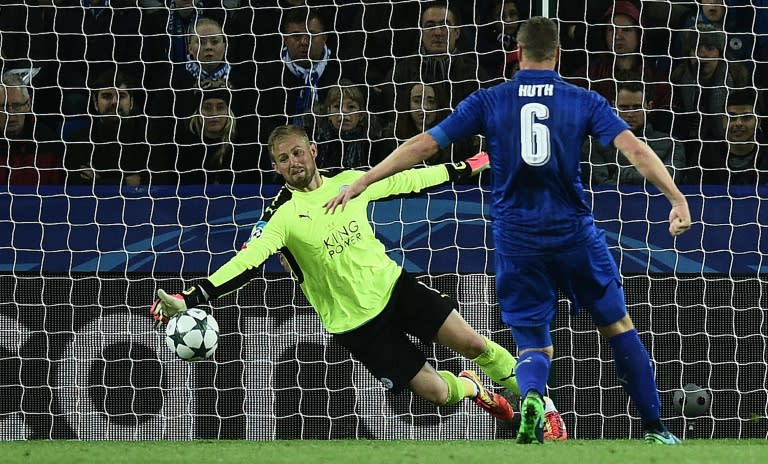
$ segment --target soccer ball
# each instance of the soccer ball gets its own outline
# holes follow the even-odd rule
[[[219,329],[218,324],[213,316],[198,308],[191,308],[186,311],[175,315],[167,322],[165,342],[170,350],[182,359],[189,361],[200,361],[208,358],[213,355],[218,345]]]
[[[711,403],[711,393],[707,390],[693,383],[684,385],[682,390],[676,391],[673,396],[673,404],[677,413],[682,413],[683,416],[690,418],[706,415],[709,411]]]

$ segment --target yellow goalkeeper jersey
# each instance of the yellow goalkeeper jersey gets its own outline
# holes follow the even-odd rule
[[[304,193],[284,186],[251,231],[251,236],[238,253],[208,278],[209,282],[218,289],[227,289],[227,293],[247,283],[249,275],[270,256],[279,250],[285,254],[305,295],[318,314],[324,327],[331,333],[342,333],[359,327],[380,313],[389,301],[395,284],[401,272],[401,267],[386,254],[384,246],[375,236],[368,219],[368,202],[395,195],[413,192],[448,181],[448,171],[444,165],[430,167],[405,171],[375,183],[347,204],[343,212],[340,207],[332,214],[325,211],[324,204],[365,173],[358,171],[344,171],[332,177],[323,177],[322,185],[314,191]]]

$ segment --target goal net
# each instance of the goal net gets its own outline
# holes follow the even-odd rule
[[[563,46],[559,70],[566,80],[602,92],[627,120],[660,153],[690,202],[694,228],[675,240],[667,232],[668,202],[655,188],[635,179],[626,160],[591,141],[583,147],[583,180],[588,199],[622,273],[629,312],[653,359],[666,424],[683,438],[768,438],[768,321],[765,280],[766,169],[761,113],[768,14],[764,2],[731,2],[719,21],[696,2],[456,1],[424,24],[429,3],[417,1],[104,0],[15,2],[0,10],[0,322],[0,439],[466,439],[512,438],[515,429],[496,422],[471,402],[437,408],[408,392],[392,395],[324,331],[298,286],[272,256],[250,284],[206,306],[221,326],[220,344],[213,359],[192,364],[173,357],[147,311],[157,287],[176,293],[217,269],[234,255],[280,187],[266,148],[268,132],[278,124],[295,123],[307,126],[325,168],[370,166],[431,119],[443,117],[474,88],[499,83],[516,72],[515,25],[533,14],[558,18]],[[473,327],[514,352],[514,341],[501,323],[495,290],[489,176],[476,183],[441,185],[422,194],[372,204],[369,217],[392,258],[424,282],[457,299],[462,314]],[[549,389],[572,438],[639,438],[642,434],[640,418],[617,381],[609,349],[585,314],[572,318],[563,297],[552,328],[555,351]],[[739,146],[759,150],[749,166],[719,165],[710,158],[747,131]],[[423,346],[436,368],[460,372],[472,363],[439,346]],[[443,160],[466,158],[484,143],[480,139],[440,154]],[[688,405],[675,402],[689,383],[707,393],[702,405],[692,393]],[[451,50],[450,58],[431,50],[427,38]],[[318,76],[299,70],[310,59]],[[316,7],[318,26],[304,4]],[[415,61],[416,76],[403,71]]]

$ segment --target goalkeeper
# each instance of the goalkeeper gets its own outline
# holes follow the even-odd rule
[[[424,354],[406,335],[414,335],[425,343],[438,342],[473,360],[492,380],[518,395],[519,390],[513,373],[517,362],[508,351],[475,331],[457,311],[454,300],[419,282],[387,256],[383,244],[376,238],[368,221],[367,206],[370,201],[393,195],[414,192],[451,180],[455,181],[473,175],[488,166],[487,155],[481,153],[463,163],[408,170],[372,187],[341,214],[326,214],[323,205],[364,173],[357,171],[344,171],[332,177],[321,176],[315,164],[317,149],[302,128],[290,125],[277,127],[270,135],[268,144],[273,164],[286,183],[254,227],[249,239],[235,256],[205,280],[178,295],[169,295],[159,288],[157,299],[150,310],[159,326],[178,312],[197,306],[236,290],[258,276],[257,268],[273,253],[281,251],[293,274],[327,330],[393,393],[408,387],[416,394],[437,405],[450,405],[469,398],[499,420],[511,420],[514,413],[504,396],[486,390],[475,372],[466,369],[457,376],[447,371],[437,371],[427,362]],[[559,414],[554,414],[551,420],[556,427],[563,427]]]

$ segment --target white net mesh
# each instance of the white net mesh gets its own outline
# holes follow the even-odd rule
[[[700,2],[579,2],[482,0],[453,2],[454,15],[420,1],[346,1],[56,0],[45,2],[7,2],[0,11],[0,293],[0,438],[156,439],[229,438],[410,438],[417,439],[504,438],[512,435],[470,402],[439,409],[409,394],[389,395],[367,371],[325,333],[297,286],[271,258],[259,279],[212,305],[222,333],[215,360],[196,364],[175,360],[151,325],[147,308],[156,287],[177,291],[220,266],[237,250],[278,188],[265,146],[272,127],[290,122],[305,125],[319,145],[321,167],[365,167],[377,163],[399,143],[444,117],[469,92],[512,76],[516,70],[515,37],[517,21],[542,13],[560,19],[562,50],[560,70],[565,79],[601,91],[661,157],[688,196],[696,226],[675,242],[666,235],[666,200],[644,184],[622,156],[591,141],[584,145],[583,173],[590,200],[623,275],[629,311],[654,359],[665,419],[673,432],[686,437],[768,437],[768,344],[763,257],[768,250],[763,237],[768,160],[761,124],[767,48],[768,7],[764,1]],[[445,186],[417,197],[375,204],[370,212],[377,232],[395,260],[440,290],[457,298],[466,319],[481,333],[514,350],[514,343],[497,316],[487,183]],[[641,436],[639,417],[615,379],[609,349],[586,316],[570,319],[564,298],[553,328],[555,356],[549,388],[573,438],[624,438]],[[712,398],[686,417],[672,400],[687,383],[705,388]],[[445,349],[425,347],[438,368],[457,372],[470,364]],[[475,139],[438,155],[442,161],[470,156],[483,142]]]

